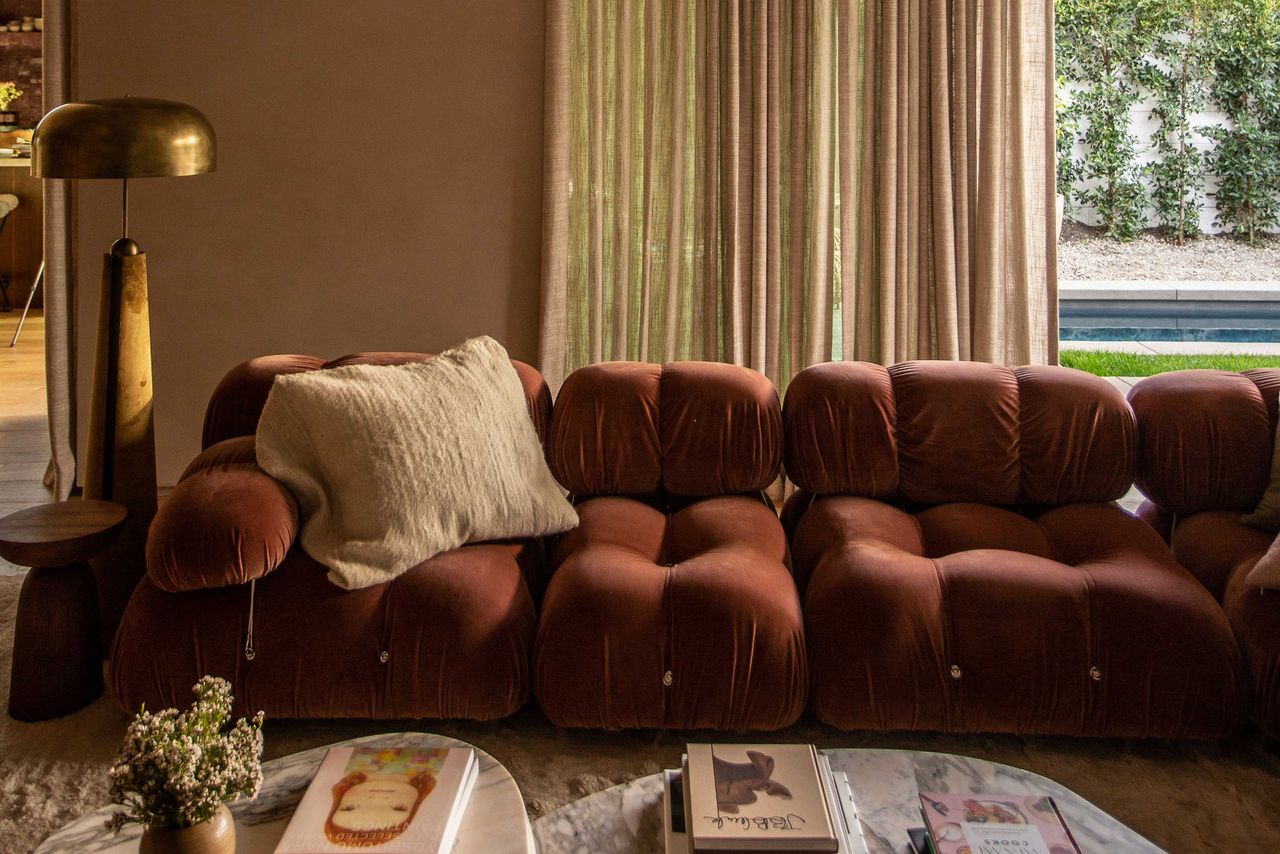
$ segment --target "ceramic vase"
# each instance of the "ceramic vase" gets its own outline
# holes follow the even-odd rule
[[[139,850],[140,854],[235,854],[235,824],[229,811],[224,804],[210,820],[188,827],[147,827],[141,837]]]

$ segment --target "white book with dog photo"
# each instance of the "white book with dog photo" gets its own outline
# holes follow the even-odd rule
[[[826,791],[821,780],[817,752],[811,745],[747,744],[689,744],[688,749],[688,774],[686,786],[690,807],[685,819],[691,851],[781,851],[838,852],[839,845]]]

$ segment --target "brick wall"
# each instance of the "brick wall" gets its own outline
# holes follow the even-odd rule
[[[9,106],[17,115],[17,128],[33,128],[43,115],[42,96],[42,34],[38,32],[6,32],[0,33],[0,80],[13,80],[23,95]],[[6,25],[9,20],[21,20],[26,16],[37,17],[41,15],[41,0],[0,0],[0,26]]]

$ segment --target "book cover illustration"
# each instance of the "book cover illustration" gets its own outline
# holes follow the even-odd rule
[[[920,797],[922,811],[936,854],[1078,854],[1079,850],[1052,799],[1042,795],[971,794],[921,792]]]
[[[690,814],[686,816],[686,826],[691,830],[694,850],[759,849],[836,852],[836,833],[820,777],[816,754],[811,745],[766,745],[692,744],[688,746],[689,775],[684,779],[689,791]]]
[[[458,797],[472,764],[472,751],[465,749],[447,749],[349,747],[329,749],[276,849],[276,854],[328,854],[368,850],[391,853],[438,851]]]

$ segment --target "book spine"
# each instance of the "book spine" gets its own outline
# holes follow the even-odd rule
[[[1070,826],[1066,821],[1056,801],[1051,796],[1047,799],[1053,808],[1056,818],[1061,825],[1075,851],[1075,854],[1081,854],[1081,849],[1071,830]]]

